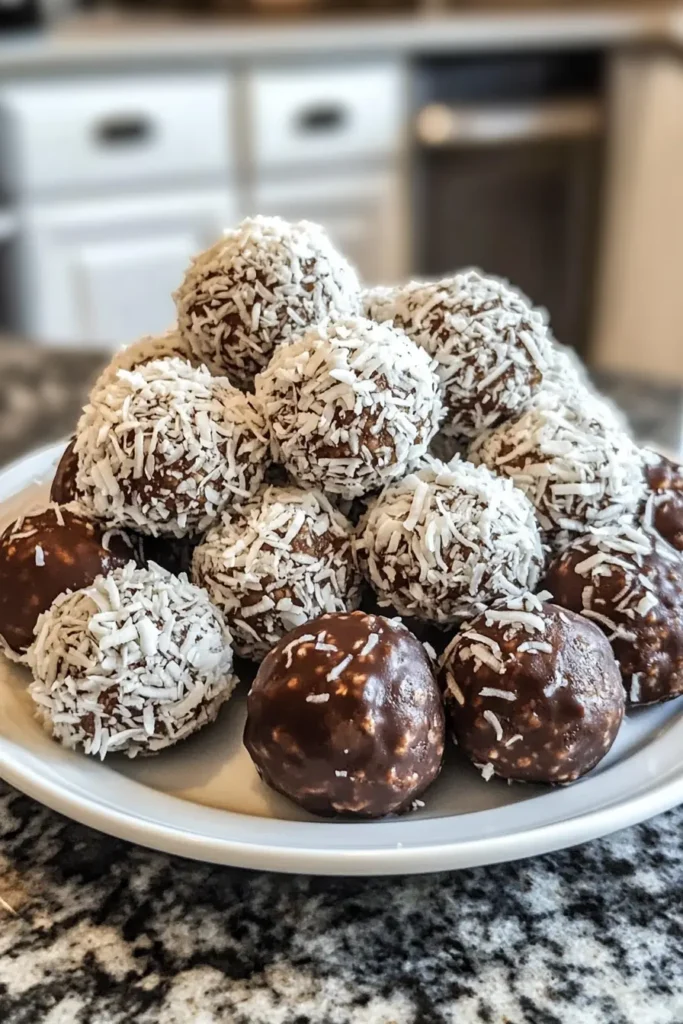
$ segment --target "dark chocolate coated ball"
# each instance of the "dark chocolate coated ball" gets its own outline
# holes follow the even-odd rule
[[[60,505],[66,505],[78,498],[78,490],[76,484],[76,479],[78,471],[78,457],[74,450],[76,437],[73,437],[64,452],[57,467],[50,491],[50,500]]]
[[[344,815],[371,819],[405,811],[440,773],[444,746],[444,711],[431,664],[422,645],[400,622],[358,611],[323,616],[293,630],[264,658],[249,696],[244,742],[264,781],[312,813],[325,816]]]
[[[620,666],[628,703],[639,705],[665,701],[683,694],[683,559],[667,545],[643,534],[639,543],[631,539],[639,534],[631,528],[627,536],[615,530],[612,535],[606,530],[578,539],[550,565],[545,583],[558,604],[593,620],[608,636]]]
[[[597,627],[582,617],[529,597],[526,602],[499,602],[472,621],[459,633],[445,654],[442,671],[448,713],[458,745],[488,780],[494,774],[507,779],[541,783],[570,783],[589,771],[609,752],[624,715],[624,693],[618,668],[608,642]]]
[[[683,551],[683,467],[662,456],[660,461],[648,465],[646,469],[646,477],[649,491],[655,495],[653,518],[653,526],[661,536],[678,551]]]
[[[30,646],[38,617],[49,608],[56,597],[68,590],[74,591],[89,586],[96,577],[126,564],[134,557],[132,543],[120,530],[108,530],[105,525],[91,521],[69,509],[50,506],[45,510],[18,520],[7,528],[0,538],[0,634],[14,652],[23,653]]]

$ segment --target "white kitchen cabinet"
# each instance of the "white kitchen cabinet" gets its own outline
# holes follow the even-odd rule
[[[247,76],[248,160],[252,173],[248,202],[250,212],[316,221],[327,229],[333,241],[357,267],[367,283],[392,282],[408,273],[407,204],[404,194],[406,178],[406,76],[402,62],[391,60],[362,60],[345,65],[256,68]]]
[[[30,206],[22,215],[19,249],[20,269],[20,322],[31,337],[48,344],[77,343],[107,347],[130,341],[143,334],[163,331],[173,322],[175,313],[171,292],[178,286],[191,257],[214,241],[237,218],[231,192],[222,189],[203,192]]]
[[[318,174],[289,180],[281,178],[276,181],[261,180],[255,187],[251,212],[278,215],[290,220],[309,219],[323,225],[336,245],[358,269],[363,280],[371,284],[398,281],[408,273],[406,205],[402,200],[402,178],[392,169],[381,171],[348,171],[336,177]]]
[[[248,76],[249,113],[251,120],[253,162],[257,169],[291,166],[392,156],[400,149],[405,131],[405,80],[400,63],[392,61],[373,61],[344,66],[327,66],[257,69]]]
[[[10,193],[45,197],[56,195],[77,196],[105,189],[140,186],[147,182],[197,180],[233,174],[235,150],[231,143],[232,81],[226,74],[196,72],[189,75],[163,75],[24,83],[0,89],[0,134],[4,151],[3,170],[4,185]]]

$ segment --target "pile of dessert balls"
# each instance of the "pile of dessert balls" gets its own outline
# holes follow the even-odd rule
[[[363,291],[355,272],[316,225],[259,217],[246,221],[194,260],[176,293],[177,326],[164,336],[144,339],[119,352],[96,383],[52,484],[50,504],[13,522],[0,540],[0,629],[7,652],[29,664],[37,714],[58,741],[92,755],[152,755],[186,738],[214,719],[249,661],[258,666],[249,694],[245,744],[264,782],[316,814],[373,817],[409,810],[441,771],[447,730],[483,777],[566,785],[592,769],[611,748],[627,707],[669,700],[683,691],[683,471],[634,443],[618,411],[594,391],[578,360],[552,338],[546,316],[509,285],[469,269],[443,281]]]

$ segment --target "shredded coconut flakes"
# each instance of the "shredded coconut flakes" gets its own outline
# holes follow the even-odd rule
[[[90,588],[62,595],[39,620],[35,640],[27,656],[35,678],[29,689],[39,716],[49,725],[54,736],[68,747],[82,746],[86,753],[104,758],[109,752],[120,751],[132,758],[140,753],[154,753],[179,741],[214,719],[221,705],[231,695],[237,680],[233,674],[230,636],[218,611],[211,605],[205,593],[182,577],[177,578],[157,566],[139,570],[133,563],[95,580]]]
[[[321,492],[290,487],[272,487],[262,489],[252,500],[225,513],[220,524],[211,530],[194,552],[192,574],[194,582],[206,588],[213,602],[223,611],[232,633],[236,651],[247,658],[260,659],[290,631],[323,614],[354,610],[360,602],[360,581],[353,558],[350,525]],[[319,650],[337,650],[320,637],[311,636],[307,641],[314,642]],[[293,653],[290,649],[287,655],[291,666]]]

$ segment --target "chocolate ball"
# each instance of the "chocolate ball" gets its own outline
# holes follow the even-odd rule
[[[493,775],[525,782],[568,783],[590,771],[610,750],[622,722],[624,711],[624,693],[618,668],[608,642],[593,622],[529,595],[522,598],[498,602],[467,625],[446,650],[442,670],[448,714],[458,745],[488,780]]]
[[[76,590],[89,586],[96,577],[126,564],[134,557],[132,541],[119,530],[110,530],[104,525],[90,520],[73,509],[51,506],[44,510],[22,517],[8,527],[0,538],[0,634],[13,652],[24,653],[33,640],[34,628],[40,614],[47,610],[57,596],[68,590]]]
[[[194,583],[206,589],[215,605],[220,608],[232,633],[236,651],[240,656],[259,661],[291,630],[323,614],[352,610],[358,607],[360,578],[354,562],[351,525],[330,503],[321,492],[293,487],[268,487],[261,490],[254,499],[226,512],[220,524],[209,531],[194,553],[192,571]]]
[[[114,751],[131,757],[155,754],[186,738],[214,720],[222,704],[230,697],[236,685],[230,635],[221,616],[204,591],[156,566],[140,570],[132,562],[104,577],[99,575],[87,589],[61,595],[38,621],[35,641],[27,656],[35,678],[29,689],[38,716],[59,743],[103,759]]]
[[[444,713],[435,677],[423,646],[399,621],[358,612],[325,615],[294,630],[267,655],[259,670],[248,699],[248,717],[243,741],[265,782],[314,814],[375,818],[406,811],[440,773],[444,746]]]
[[[586,392],[578,404],[560,402],[558,398],[549,395],[517,419],[479,437],[470,450],[469,456],[474,463],[486,465],[492,471],[508,477],[525,493],[535,507],[539,523],[555,550],[561,550],[573,536],[584,533],[591,527],[615,521],[625,514],[634,514],[645,496],[644,456],[627,434],[615,428],[614,413]]]
[[[60,505],[65,505],[77,499],[79,494],[76,483],[78,471],[78,456],[75,451],[76,438],[72,437],[58,464],[50,491],[50,501]]]
[[[606,633],[620,666],[628,702],[637,705],[666,701],[683,693],[683,561],[674,550],[626,521],[611,528],[605,527],[577,540],[550,564],[546,581],[556,603],[593,621]]]
[[[267,366],[276,347],[335,312],[341,315],[354,315],[360,308],[360,287],[356,272],[334,248],[322,227],[308,222],[289,223],[278,217],[257,217],[243,221],[235,230],[229,231],[212,247],[194,259],[175,297],[179,328],[197,357],[217,374],[226,375],[236,387],[252,389],[255,375]]]
[[[443,430],[457,437],[473,438],[500,422],[519,413],[540,389],[552,355],[546,316],[532,307],[526,297],[502,281],[471,270],[434,283],[412,282],[400,288],[375,290],[364,295],[364,307],[371,318],[379,322],[390,320],[435,359],[448,412]]]
[[[167,358],[149,362],[132,372],[124,371],[92,395],[79,421],[76,448],[79,460],[78,484],[82,500],[97,518],[145,533],[180,537],[208,529],[228,504],[248,497],[259,488],[268,461],[264,419],[253,398],[233,388],[225,378],[212,377],[205,367],[194,368],[183,359]]]
[[[106,387],[117,378],[119,371],[130,372],[153,361],[168,358],[181,358],[195,367],[201,365],[189,344],[175,327],[162,334],[146,336],[120,349],[97,379],[91,391],[94,396],[101,388]]]
[[[396,608],[400,614],[447,626],[464,621],[496,599],[509,594],[521,594],[536,587],[544,566],[544,554],[532,506],[519,489],[487,469],[456,460],[447,465],[429,459],[422,469],[383,491],[360,523],[356,544],[358,564],[378,598],[380,606]]]
[[[647,452],[646,479],[652,506],[651,516],[654,529],[671,545],[678,551],[683,551],[683,467],[664,457]]]
[[[402,333],[388,324],[378,325],[360,317],[339,320],[327,320],[303,333],[298,339],[277,349],[267,369],[256,378],[256,394],[262,406],[270,433],[272,454],[302,486],[313,486],[350,500],[369,494],[404,476],[410,466],[426,454],[427,446],[437,430],[442,412],[439,384],[432,361]]]

